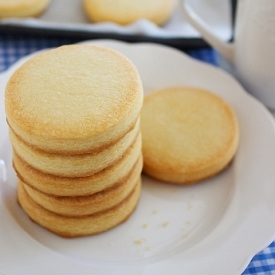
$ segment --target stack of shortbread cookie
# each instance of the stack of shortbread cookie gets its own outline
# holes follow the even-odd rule
[[[136,207],[140,196],[142,163],[140,125],[139,117],[143,101],[143,91],[139,75],[133,64],[124,56],[110,49],[97,46],[79,45],[61,47],[41,53],[30,59],[13,74],[6,87],[6,112],[13,152],[13,164],[18,176],[18,199],[21,206],[33,221],[61,236],[70,237],[99,233],[114,227],[127,219]]]

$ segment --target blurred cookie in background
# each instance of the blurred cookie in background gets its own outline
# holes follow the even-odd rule
[[[52,0],[0,0],[0,20],[1,18],[20,17],[37,17],[43,13],[47,8]]]
[[[163,25],[171,16],[175,8],[177,0],[115,0],[83,0],[84,9],[89,20],[96,23],[103,22],[113,22],[121,25],[125,25],[130,24],[140,19],[146,19],[158,25]]]

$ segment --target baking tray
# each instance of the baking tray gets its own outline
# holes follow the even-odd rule
[[[164,26],[160,27],[146,20],[140,20],[130,25],[122,26],[112,23],[100,23],[96,24],[89,22],[85,15],[81,0],[53,0],[44,14],[37,18],[25,18],[27,19],[14,18],[4,19],[0,20],[0,33],[5,34],[25,34],[39,36],[54,36],[72,38],[81,40],[90,39],[103,39],[101,38],[115,39],[128,42],[153,42],[163,44],[182,49],[207,47],[208,45],[201,37],[197,31],[185,21],[180,11],[179,2],[171,18]],[[234,20],[235,0],[188,0],[190,4],[195,10],[219,37],[228,41],[232,39],[232,24]]]

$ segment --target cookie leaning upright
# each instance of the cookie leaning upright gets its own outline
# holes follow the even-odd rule
[[[34,17],[38,16],[44,12],[50,4],[51,0],[27,0],[29,1],[23,0],[0,0],[0,18],[19,17]]]
[[[140,124],[140,113],[143,102],[143,88],[138,72],[135,67],[127,58],[115,51],[104,47],[83,45],[70,45],[43,52],[31,58],[15,71],[7,83],[5,97],[6,116],[9,127],[10,140],[13,148],[13,165],[18,177],[18,199],[21,206],[33,221],[61,236],[72,237],[99,233],[114,227],[127,219],[136,207],[140,196],[142,163]]]
[[[145,97],[144,104],[141,114],[141,125],[143,146],[144,168],[144,172],[157,179],[173,183],[184,184],[193,183],[213,176],[225,168],[233,158],[237,149],[239,138],[239,132],[237,119],[233,110],[222,98],[208,91],[187,87],[173,87],[153,92]]]

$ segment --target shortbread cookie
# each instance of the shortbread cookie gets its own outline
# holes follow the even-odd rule
[[[139,160],[130,172],[123,180],[108,188],[89,196],[72,196],[68,197],[48,195],[39,191],[34,189],[21,181],[26,191],[32,200],[45,209],[50,211],[54,213],[66,216],[81,216],[94,214],[103,211],[105,211],[117,205],[125,199],[130,193],[133,189],[137,182],[140,178],[142,167],[142,157]]]
[[[3,18],[15,17],[13,18],[21,17],[36,17],[43,13],[49,5],[51,1],[52,0],[0,0],[0,19]]]
[[[140,127],[139,122],[135,128],[116,143],[106,149],[96,153],[80,154],[69,155],[49,153],[29,146],[10,130],[9,132],[10,140],[14,150],[19,156],[22,159],[28,164],[34,168],[41,171],[41,172],[57,176],[70,177],[83,177],[92,175],[101,171],[107,167],[112,165],[119,160],[131,145],[135,143],[139,143]]]
[[[52,153],[73,154],[88,153],[102,150],[120,139],[133,128],[137,121],[143,102],[143,93],[142,84],[137,69],[128,59],[118,52],[104,47],[78,44],[60,47],[40,53],[30,59],[14,72],[7,84],[5,98],[5,104],[7,121],[11,129],[27,144]]]
[[[141,115],[141,128],[142,134],[144,165],[144,172],[154,178],[172,183],[184,184],[193,183],[210,177],[216,174],[225,168],[232,159],[236,152],[239,139],[239,130],[236,116],[232,108],[220,97],[206,90],[187,87],[173,87],[157,91],[146,96]]]
[[[176,0],[113,0],[83,0],[84,8],[88,18],[93,22],[112,22],[123,25],[130,24],[140,19],[146,19],[151,21],[158,25],[164,24],[171,16],[176,4]]]
[[[31,187],[49,195],[62,196],[87,196],[112,187],[120,182],[124,181],[126,177],[136,163],[142,159],[141,150],[141,140],[139,139],[137,144],[133,144],[117,162],[98,173],[85,177],[59,177],[43,173],[26,164],[14,151],[13,158],[13,165],[19,179]]]
[[[31,199],[20,182],[18,184],[18,200],[21,206],[31,219],[38,224],[60,236],[69,238],[72,237],[90,235],[102,232],[110,229],[127,220],[136,207],[140,197],[141,185],[141,179],[139,179],[133,190],[126,199],[116,206],[108,210],[91,215],[80,217],[68,217],[56,214],[45,209],[40,206]]]

